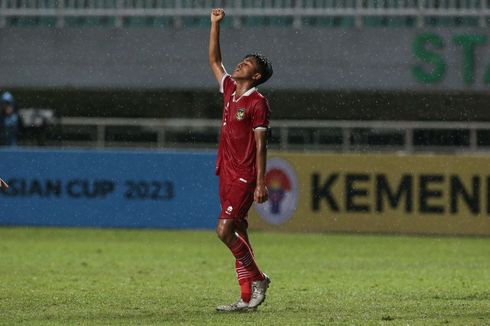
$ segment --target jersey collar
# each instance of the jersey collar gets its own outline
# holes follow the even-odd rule
[[[248,90],[243,94],[242,95],[242,96],[237,99],[235,99],[235,97],[236,91],[232,93],[232,94],[234,101],[234,102],[238,102],[242,97],[251,95],[251,94],[257,90],[257,88],[256,87],[252,87],[252,88]]]

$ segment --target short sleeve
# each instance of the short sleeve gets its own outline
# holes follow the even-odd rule
[[[252,121],[252,126],[254,130],[259,128],[263,128],[266,129],[269,127],[270,111],[269,105],[267,100],[265,98],[261,98],[255,105],[254,107]]]
[[[219,91],[224,94],[229,87],[234,84],[234,82],[230,75],[225,73],[222,78],[220,83],[220,87]]]

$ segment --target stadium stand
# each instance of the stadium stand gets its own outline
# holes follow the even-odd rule
[[[147,27],[160,28],[183,27],[201,27],[208,26],[209,7],[225,7],[233,19],[225,22],[236,27],[262,27],[275,26],[299,28],[304,27],[337,27],[342,28],[365,27],[407,27],[411,28],[424,27],[487,27],[490,21],[490,2],[486,0],[264,0],[240,0],[234,1],[210,0],[32,0],[0,0],[0,27],[30,27],[34,26],[51,27]]]
[[[455,29],[474,28],[487,28],[490,24],[490,0],[236,0],[232,1],[216,0],[0,0],[0,27],[14,29],[17,33],[22,28],[36,30],[42,28],[107,28],[136,28],[172,29],[199,28],[203,30],[209,26],[209,9],[213,7],[226,7],[229,18],[222,23],[233,28],[267,28],[272,27],[312,29],[400,28],[425,30],[435,27]],[[270,144],[273,148],[282,149],[353,151],[375,150],[386,151],[441,151],[445,152],[464,151],[481,152],[490,150],[490,125],[486,115],[461,114],[460,120],[450,113],[459,111],[453,108],[483,106],[472,93],[463,98],[451,109],[450,104],[435,95],[424,93],[416,98],[430,98],[426,103],[409,101],[415,109],[406,108],[404,112],[411,112],[422,105],[430,105],[433,111],[424,115],[424,120],[437,120],[433,117],[443,111],[446,121],[414,121],[420,117],[414,113],[407,118],[400,113],[400,122],[375,121],[361,110],[356,113],[355,121],[348,116],[339,114],[343,107],[337,108],[331,103],[340,100],[337,95],[324,96],[315,102],[303,104],[309,107],[328,107],[331,116],[320,116],[323,120],[338,116],[339,121],[326,121],[300,120],[295,116],[288,121],[277,121],[272,131]],[[169,113],[167,119],[156,114],[151,118],[113,118],[107,119],[84,116],[77,117],[71,112],[66,112],[55,106],[53,111],[69,113],[50,125],[46,137],[46,145],[57,146],[108,147],[213,148],[217,140],[219,121],[213,116],[204,114],[201,119],[178,119]],[[400,111],[400,93],[394,93],[383,103],[379,105],[378,94],[365,95],[364,101],[376,103],[367,107],[375,112],[388,108]],[[123,105],[113,99],[121,96],[104,94],[114,106]],[[308,99],[311,94],[305,94],[299,100]],[[29,145],[25,132],[23,145]],[[304,113],[302,119],[314,119]],[[284,109],[287,105],[283,102],[278,105]],[[39,91],[33,97],[39,101]],[[171,94],[167,92],[164,96],[170,98]],[[44,105],[34,102],[29,105]]]

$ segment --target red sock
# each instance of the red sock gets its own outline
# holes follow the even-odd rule
[[[248,280],[246,280],[240,283],[241,293],[241,298],[243,301],[248,303],[250,301],[252,292],[251,289],[251,282]]]
[[[249,302],[251,297],[251,284],[250,279],[251,275],[250,274],[246,269],[242,267],[240,262],[237,259],[235,265],[238,282],[240,286],[241,292],[241,297],[244,302]]]
[[[263,280],[264,278],[255,261],[254,257],[250,248],[247,244],[246,241],[239,236],[237,236],[237,240],[230,246],[230,249],[237,261],[236,265],[237,275],[238,279],[248,279],[253,281],[258,280]]]

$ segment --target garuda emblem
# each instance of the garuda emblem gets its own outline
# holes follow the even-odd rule
[[[243,120],[244,119],[246,110],[243,108],[239,108],[237,111],[236,115],[236,119],[239,121]]]

